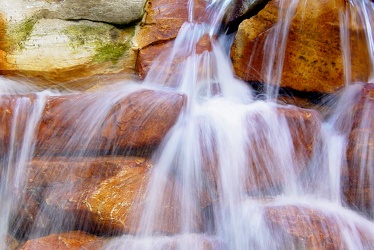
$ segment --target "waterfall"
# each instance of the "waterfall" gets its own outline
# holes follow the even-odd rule
[[[57,157],[72,157],[67,168],[59,166],[61,173],[43,178],[58,178],[63,175],[72,180],[79,177],[62,173],[74,168],[75,160],[100,156],[140,154],[149,156],[153,165],[142,194],[137,194],[133,206],[139,218],[131,218],[127,234],[111,236],[104,244],[103,249],[113,250],[132,249],[305,249],[369,249],[374,247],[374,204],[365,204],[367,197],[360,193],[358,203],[363,209],[359,212],[349,206],[342,189],[348,161],[358,166],[358,190],[366,188],[366,184],[373,186],[373,147],[368,146],[373,131],[368,131],[373,103],[370,96],[359,96],[368,89],[360,82],[352,83],[351,68],[350,31],[346,27],[351,21],[364,29],[372,68],[369,82],[374,80],[374,40],[373,31],[374,3],[368,0],[350,0],[348,7],[340,12],[342,56],[344,63],[344,80],[346,87],[336,95],[327,100],[331,112],[323,118],[317,111],[280,104],[278,98],[289,29],[299,0],[276,1],[284,12],[280,13],[279,20],[266,40],[262,70],[266,84],[265,93],[260,95],[246,83],[235,76],[228,54],[233,35],[223,33],[221,24],[231,0],[210,0],[204,16],[194,16],[194,1],[189,0],[188,8],[189,18],[181,27],[172,47],[158,56],[145,79],[141,82],[123,81],[92,92],[87,98],[77,91],[42,91],[31,84],[0,78],[0,100],[15,110],[10,114],[0,110],[11,117],[10,125],[0,120],[2,126],[11,126],[9,139],[0,132],[0,138],[8,143],[1,145],[0,206],[0,249],[7,234],[18,234],[24,223],[14,213],[25,199],[28,177],[27,164],[35,158],[50,162]],[[131,145],[124,150],[112,127],[111,121],[118,121],[117,110],[129,112],[137,103],[137,96],[122,106],[117,103],[139,92],[167,94],[157,96],[159,103],[152,94],[141,101],[148,104],[143,120],[150,120],[157,105],[171,99],[181,110],[175,122],[155,150],[137,153],[139,131],[123,131]],[[48,190],[60,191],[55,197],[46,191],[42,194],[47,201],[36,216],[36,223],[28,227],[26,235],[16,236],[33,239],[58,232],[74,230],[73,222],[84,229],[90,226],[80,218],[71,218],[70,213],[56,214],[57,209],[47,206],[50,200],[56,199],[59,206],[68,207],[70,201],[59,201],[59,197],[73,190],[74,184],[64,188],[58,183],[48,186]],[[72,131],[55,130],[51,135],[37,134],[40,123],[44,126],[72,126]],[[42,118],[43,109],[51,109],[54,105],[61,105],[57,118]],[[361,102],[362,111],[358,124],[354,106]],[[350,144],[352,130],[358,133],[357,147]],[[46,141],[57,136],[64,141],[61,145]],[[14,103],[6,98],[15,95],[23,96]],[[100,152],[92,153],[92,145],[100,145]],[[110,173],[100,169],[98,179]],[[44,228],[44,216],[53,222]],[[347,153],[352,146],[353,157]],[[98,234],[106,236],[99,227]],[[200,49],[202,40],[206,46]],[[46,144],[35,142],[37,138]],[[320,238],[313,235],[319,231]],[[64,97],[73,97],[71,101]]]

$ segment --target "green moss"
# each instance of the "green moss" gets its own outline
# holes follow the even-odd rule
[[[69,38],[71,41],[73,46],[76,47],[82,46],[88,41],[96,41],[101,42],[103,39],[103,37],[100,37],[108,33],[108,27],[95,25],[88,25],[81,24],[77,25],[72,25],[65,29],[64,32]]]
[[[28,39],[32,32],[34,27],[38,20],[37,18],[30,18],[15,26],[10,28],[8,32],[13,44],[18,45],[19,48],[22,49],[24,48],[24,45],[27,39]]]
[[[79,49],[83,46],[92,47],[95,54],[92,61],[100,63],[110,61],[115,65],[123,55],[130,47],[129,43],[124,43],[121,37],[123,36],[123,32],[129,33],[134,31],[134,29],[124,30],[120,31],[108,25],[92,25],[82,23],[78,25],[72,25],[65,29],[64,32],[69,38],[71,42],[71,46],[76,49]]]
[[[96,53],[93,60],[96,62],[104,62],[111,61],[115,65],[118,61],[123,55],[129,47],[129,45],[125,44],[117,44],[111,43],[109,44],[105,44],[101,46],[96,48]]]

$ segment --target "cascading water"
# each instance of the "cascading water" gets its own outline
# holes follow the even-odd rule
[[[75,99],[75,110],[71,110],[65,119],[68,125],[79,113],[80,127],[70,134],[61,134],[61,138],[67,138],[63,146],[48,146],[51,152],[60,151],[60,155],[70,156],[73,148],[80,148],[80,153],[74,153],[75,159],[90,155],[90,145],[96,142],[96,133],[112,119],[111,110],[121,99],[139,90],[175,92],[186,96],[186,102],[176,123],[151,158],[154,164],[144,195],[133,206],[139,206],[140,219],[131,224],[128,235],[115,238],[105,244],[104,249],[300,249],[308,248],[323,249],[369,249],[374,247],[374,223],[365,216],[352,211],[345,206],[342,196],[341,174],[344,170],[350,130],[355,126],[361,129],[365,124],[354,125],[353,106],[357,103],[362,84],[348,86],[339,99],[333,101],[332,114],[322,123],[316,111],[276,104],[278,89],[269,86],[266,101],[260,100],[248,86],[234,76],[227,54],[229,36],[219,35],[219,25],[230,2],[226,0],[214,0],[208,5],[206,15],[201,17],[193,16],[193,0],[189,4],[189,21],[182,26],[171,50],[160,56],[142,84],[133,83],[119,84],[101,93],[93,93],[89,102],[80,98],[78,93],[68,93],[79,97]],[[13,112],[12,133],[9,146],[4,146],[1,177],[0,196],[3,205],[0,210],[3,219],[1,227],[0,242],[5,242],[6,233],[15,234],[23,225],[12,222],[12,212],[23,197],[12,194],[24,192],[26,175],[25,164],[36,156],[46,161],[51,160],[55,155],[35,151],[34,141],[36,128],[41,122],[41,113],[47,96],[63,96],[67,93],[41,92],[20,100],[14,107],[26,106],[27,114]],[[280,84],[289,24],[298,1],[292,0],[273,32],[268,41],[269,65],[263,65],[266,81]],[[71,230],[67,214],[56,214],[46,206],[42,212],[54,221],[48,228],[33,224],[26,237],[35,238],[55,232]],[[373,52],[373,30],[371,22],[374,5],[369,1],[350,1],[351,9],[356,9],[366,33],[369,51]],[[364,176],[367,172],[372,176],[372,151],[365,152],[367,161],[360,162],[362,179],[372,184],[373,180],[366,180]],[[101,155],[117,154],[116,141],[104,141]],[[32,88],[23,89],[19,87],[2,90],[7,94],[33,92]],[[369,120],[372,103],[368,103],[363,114],[363,121]],[[202,40],[208,41],[209,48],[200,51],[199,45]],[[359,140],[361,144],[367,144],[369,136],[363,133]],[[314,230],[320,231],[322,239],[311,236]],[[348,15],[341,13],[341,22],[348,23]],[[343,61],[349,61],[351,52],[346,50]],[[41,213],[37,221],[42,224],[43,218]],[[144,119],[150,118],[151,107]],[[342,27],[342,39],[347,35]],[[283,7],[284,1],[279,1],[279,5]],[[68,102],[62,109],[70,107]],[[366,211],[373,216],[374,211]]]

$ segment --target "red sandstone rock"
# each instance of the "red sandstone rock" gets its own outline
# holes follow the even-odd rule
[[[183,23],[188,22],[188,1],[164,0],[150,0],[147,4],[145,9],[146,13],[144,16],[142,23],[136,35],[135,39],[139,47],[139,52],[135,68],[136,73],[142,78],[146,76],[149,70],[150,65],[155,61],[156,57],[173,46],[173,41],[176,37]],[[195,21],[205,17],[204,13],[207,2],[200,0],[194,0],[194,13]],[[167,74],[171,72],[176,73],[172,68]],[[186,58],[182,58],[183,61]]]
[[[58,250],[81,250],[83,249],[98,250],[102,248],[107,239],[102,238],[82,232],[78,231],[69,232],[60,234],[54,234],[43,238],[33,239],[28,241],[24,244],[20,250],[49,250],[53,249]]]
[[[145,204],[144,202],[151,165],[149,161],[145,159],[132,157],[126,158],[106,157],[86,158],[80,159],[59,157],[50,159],[35,159],[29,165],[29,186],[34,187],[46,188],[40,200],[42,199],[41,210],[44,215],[49,216],[51,221],[55,220],[54,216],[58,214],[57,221],[48,226],[60,230],[65,227],[72,229],[83,229],[90,232],[98,232],[110,235],[124,233],[134,233],[142,229],[139,224]],[[161,192],[162,196],[153,206],[159,206],[156,212],[154,225],[151,231],[169,234],[180,232],[183,215],[179,213],[182,203],[179,190],[179,184],[170,178],[166,178],[166,188]],[[202,203],[188,209],[195,212],[196,222],[192,222],[196,231],[201,231],[203,226],[201,208],[207,205]]]
[[[356,243],[362,244],[365,248],[369,248],[373,247],[374,241],[373,236],[363,227],[358,224],[356,225],[348,224],[349,218],[344,218],[339,215],[317,209],[294,205],[281,205],[279,206],[270,206],[265,208],[265,219],[270,229],[272,234],[279,247],[296,246],[301,249],[344,249],[349,248],[344,240],[343,229],[345,234],[355,236],[355,241],[360,240]]]
[[[373,84],[368,84],[363,87],[360,99],[355,107],[355,111],[353,127],[349,139],[349,143],[347,151],[347,159],[348,163],[347,168],[347,173],[341,177],[343,177],[343,191],[348,202],[352,206],[373,216],[374,214],[374,176],[373,172],[374,162],[374,118],[373,114],[374,110],[374,88]]]
[[[40,154],[61,154],[83,152],[115,151],[151,147],[158,145],[168,131],[174,124],[184,103],[184,96],[177,94],[147,90],[142,90],[129,95],[115,103],[100,117],[99,113],[106,109],[100,104],[107,101],[105,94],[81,94],[51,97],[47,98],[45,106],[37,132],[36,152]],[[18,114],[17,128],[14,141],[18,143],[22,141],[23,132],[26,124],[31,124],[27,120],[35,106],[36,100],[35,95],[21,96],[1,96],[0,101],[0,124],[2,128],[0,135],[0,145],[4,154],[10,142],[12,123],[12,118]]]

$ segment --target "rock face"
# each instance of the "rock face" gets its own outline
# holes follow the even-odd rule
[[[284,1],[284,6],[279,6],[279,1],[272,0],[255,16],[241,23],[231,51],[231,56],[235,72],[239,77],[247,81],[255,81],[279,85],[283,87],[301,91],[327,93],[332,93],[344,85],[343,49],[340,42],[339,11],[347,8],[344,1],[337,0],[307,1],[299,1],[298,6],[292,6],[292,1]],[[360,40],[355,36],[362,31],[353,25],[349,27],[352,49],[360,52],[361,58],[352,58],[352,80],[368,80],[370,64],[367,49],[365,53],[366,44],[364,40]],[[277,32],[286,29],[289,21],[289,32],[284,32],[277,36]],[[280,20],[278,16],[283,16]]]
[[[6,49],[6,63],[5,67],[0,69],[1,74],[13,75],[21,73],[30,77],[37,77],[51,81],[64,82],[81,77],[84,77],[102,73],[115,73],[122,72],[133,73],[136,55],[132,49],[134,45],[131,40],[134,33],[134,27],[123,29],[118,29],[111,25],[102,23],[97,23],[89,21],[82,21],[74,22],[55,19],[37,19],[33,17],[22,22],[11,25],[7,28],[7,38],[9,45]]]
[[[23,250],[47,250],[51,249],[66,250],[71,250],[88,249],[97,250],[101,249],[106,241],[105,239],[79,231],[70,232],[59,234],[54,234],[47,237],[41,238],[36,239],[27,241],[20,249]]]
[[[62,229],[69,230],[78,229],[94,233],[99,233],[109,235],[115,235],[125,233],[134,233],[142,230],[141,220],[145,206],[144,202],[148,180],[152,165],[150,161],[144,158],[134,157],[99,157],[87,158],[60,157],[56,158],[46,158],[35,159],[28,164],[29,189],[42,189],[44,193],[39,197],[40,203],[39,211],[34,211],[35,224],[41,216],[47,219],[48,232]],[[155,222],[152,231],[160,233],[174,234],[180,231],[183,215],[179,213],[182,201],[178,194],[178,184],[171,178],[166,181],[166,187],[163,194],[156,204],[150,204],[160,208],[155,216]],[[196,210],[196,231],[200,231],[202,227],[202,214],[199,208],[190,208]]]
[[[246,161],[247,165],[243,171],[242,175],[245,188],[247,192],[254,193],[262,192],[270,196],[273,190],[287,184],[290,178],[298,176],[307,169],[307,165],[319,141],[321,122],[320,118],[317,112],[294,108],[278,107],[268,115],[262,116],[261,114],[267,112],[248,114],[248,134],[246,154]],[[205,172],[214,185],[219,187],[226,177],[219,174],[219,156],[208,158],[209,154],[204,147],[201,155],[206,156],[204,163]],[[284,126],[288,124],[288,131],[279,131],[276,136],[282,140],[291,140],[292,145],[288,145],[284,142],[277,144],[275,137],[271,136],[274,126]],[[270,123],[265,117],[267,116],[278,116]],[[288,161],[285,165],[283,155],[286,155]],[[282,152],[278,151],[281,144]],[[291,158],[294,162],[290,161]]]
[[[146,6],[146,13],[141,23],[140,28],[135,36],[135,40],[139,48],[138,58],[136,64],[136,72],[142,79],[146,76],[149,70],[150,65],[154,62],[156,58],[163,51],[170,49],[173,45],[173,41],[176,37],[183,23],[188,21],[188,12],[187,7],[188,1],[182,1],[182,2],[174,0],[171,1],[167,0],[149,0]],[[202,0],[194,0],[194,13],[195,19],[204,18],[204,12],[207,3]]]
[[[271,232],[275,235],[275,241],[277,241],[278,247],[285,248],[293,246],[296,246],[302,249],[345,249],[349,244],[350,239],[346,239],[342,231],[346,229],[345,233],[354,239],[355,243],[361,242],[365,249],[373,247],[374,242],[372,238],[367,238],[366,232],[367,228],[359,223],[347,228],[342,227],[340,223],[345,223],[346,218],[332,213],[328,211],[320,210],[317,208],[311,208],[299,206],[286,205],[284,206],[270,206],[265,209],[265,217]]]
[[[36,150],[38,154],[52,154],[82,152],[112,152],[156,146],[174,124],[184,104],[184,96],[177,94],[159,92],[151,90],[143,90],[125,96],[121,99],[112,95],[83,94],[54,97],[48,97],[46,101],[39,125],[36,129],[37,133]],[[36,105],[37,96],[14,96],[10,95],[1,97],[0,104],[0,110],[3,116],[0,122],[4,128],[0,134],[0,144],[6,153],[11,134],[12,117],[17,115],[15,107],[24,105],[20,109],[25,113],[19,116],[20,124],[27,124],[26,120],[30,117],[29,113]],[[104,108],[102,104],[108,101],[112,102]],[[83,113],[92,118],[84,118]],[[17,136],[21,140],[23,135],[21,134]],[[24,131],[20,127],[18,131]]]
[[[47,15],[57,19],[74,20],[78,20],[82,19],[117,24],[127,24],[141,19],[143,15],[146,0],[120,0],[114,1],[88,0],[90,1],[82,0],[63,0],[65,1],[52,0]]]
[[[374,119],[373,115],[374,109],[374,88],[373,84],[366,84],[362,90],[360,99],[355,107],[355,113],[353,127],[349,139],[349,145],[347,150],[348,170],[348,175],[343,177],[343,184],[344,182],[343,191],[348,202],[351,206],[364,212],[372,217],[374,214],[374,135]]]

